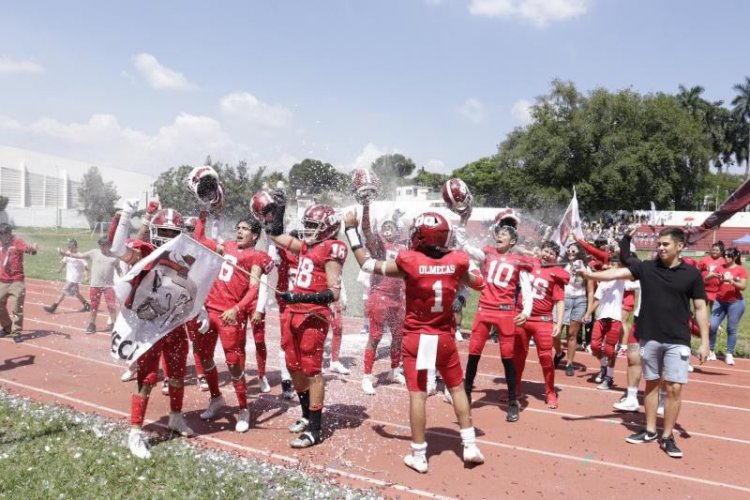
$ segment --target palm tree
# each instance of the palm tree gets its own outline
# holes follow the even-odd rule
[[[706,90],[701,86],[695,86],[688,89],[684,86],[680,84],[678,87],[680,92],[677,94],[677,98],[681,106],[687,109],[692,115],[696,116],[698,111],[703,108],[703,103],[704,101],[700,95]]]
[[[732,100],[733,110],[740,121],[746,123],[750,123],[750,77],[745,77],[745,81],[744,84],[737,84],[732,87],[739,94]],[[746,179],[750,174],[750,126],[748,129],[748,146],[746,160],[745,175]],[[737,161],[741,161],[739,157]]]

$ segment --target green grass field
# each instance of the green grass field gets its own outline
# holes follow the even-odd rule
[[[152,449],[153,458],[143,461],[132,457],[125,443],[127,427],[101,417],[51,405],[44,405],[11,395],[0,389],[0,498],[303,498],[377,498],[376,493],[340,487],[321,475],[283,468],[264,462],[198,446],[185,439],[172,439],[162,442]]]

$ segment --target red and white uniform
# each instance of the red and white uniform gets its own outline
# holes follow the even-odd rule
[[[514,357],[515,326],[513,320],[518,313],[516,309],[517,288],[528,289],[527,271],[531,270],[530,260],[522,256],[506,253],[499,253],[494,247],[486,246],[481,250],[484,255],[482,273],[487,283],[480,295],[478,308],[473,324],[468,354],[481,355],[493,324],[497,327],[500,339],[500,346],[501,358],[510,359]],[[531,296],[528,292],[522,295],[525,299],[522,311],[530,315]]]
[[[303,371],[308,377],[321,373],[323,349],[332,313],[328,304],[293,303],[288,304],[281,319],[282,345],[289,371]],[[348,250],[343,242],[333,239],[329,239],[311,246],[303,241],[300,251],[296,277],[292,292],[305,294],[321,292],[328,289],[325,267],[328,262],[337,262],[343,266]]]
[[[553,326],[553,311],[556,303],[565,299],[565,285],[570,281],[570,274],[561,266],[542,267],[540,261],[534,261],[534,269],[530,272],[531,292],[533,300],[531,314],[523,326],[517,327],[519,339],[514,359],[516,369],[517,381],[516,394],[520,393],[522,377],[529,348],[529,340],[533,338],[535,343],[540,364],[542,367],[545,384],[545,395],[555,394],[554,381],[553,340],[552,336]]]
[[[705,278],[709,272],[722,272],[721,268],[727,261],[722,257],[715,259],[712,256],[708,255],[699,260],[697,267],[704,278],[704,286],[708,301],[716,300],[716,295],[721,285],[722,281],[721,277],[713,277],[707,280]]]
[[[299,261],[298,255],[289,250],[272,245],[279,259],[275,259],[277,271],[277,281],[276,288],[278,292],[283,292],[293,290],[294,284],[296,278],[297,268]],[[286,307],[284,300],[280,297],[279,293],[276,293],[276,298],[279,309],[279,314],[282,315]]]
[[[437,355],[435,365],[449,389],[460,385],[463,380],[463,371],[453,335],[452,326],[453,319],[452,304],[463,277],[469,269],[469,257],[463,250],[451,251],[438,259],[430,257],[420,252],[408,250],[400,252],[396,258],[396,263],[405,276],[406,313],[403,328],[403,344],[402,348],[404,373],[409,391],[426,391],[427,381],[427,370],[416,370],[416,361],[421,335],[438,335]]]

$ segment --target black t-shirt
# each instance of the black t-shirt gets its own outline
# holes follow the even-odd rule
[[[691,314],[690,301],[694,299],[707,300],[700,272],[695,267],[682,263],[672,268],[665,267],[659,259],[641,262],[630,261],[628,267],[636,280],[640,280],[642,298],[640,311],[636,325],[636,337],[640,340],[653,340],[663,343],[690,345],[689,318]]]

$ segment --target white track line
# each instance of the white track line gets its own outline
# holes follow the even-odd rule
[[[579,456],[547,451],[535,448],[504,444],[477,438],[478,443],[494,447],[571,461],[579,463],[585,461],[589,464],[624,470],[710,486],[726,488],[743,492],[750,493],[750,488],[738,485],[649,469],[596,459],[583,459]],[[106,407],[77,398],[63,395],[32,386],[0,378],[0,382],[6,383],[98,409],[122,416],[128,416],[124,412]],[[240,449],[253,453],[280,459],[293,463],[298,463],[299,459],[281,454],[271,453],[209,436],[197,436],[197,438]],[[426,491],[413,489],[406,486],[393,484],[352,473],[343,473],[347,476],[385,487],[389,486],[422,496],[428,496],[434,498],[445,498]],[[380,420],[367,418],[362,420],[405,430],[409,430],[408,426]],[[436,435],[454,440],[458,439],[455,435],[439,431],[428,430],[427,434]],[[311,464],[316,469],[337,474],[343,474],[339,469],[327,468]],[[155,424],[163,428],[167,428],[162,424]],[[153,424],[156,422],[148,421]]]
[[[330,473],[373,484],[380,487],[393,489],[429,498],[447,500],[452,498],[388,481],[388,482],[330,467],[325,467],[312,463],[305,462],[305,465],[321,472]],[[129,417],[128,413],[85,400],[56,393],[41,388],[1,378],[0,382],[47,395],[56,398],[62,399],[98,410],[123,417]],[[207,441],[265,457],[279,460],[292,465],[302,463],[299,459],[295,457],[266,451],[206,435],[197,435],[192,439]],[[169,430],[168,426],[147,418],[147,423],[161,428],[165,430]]]

